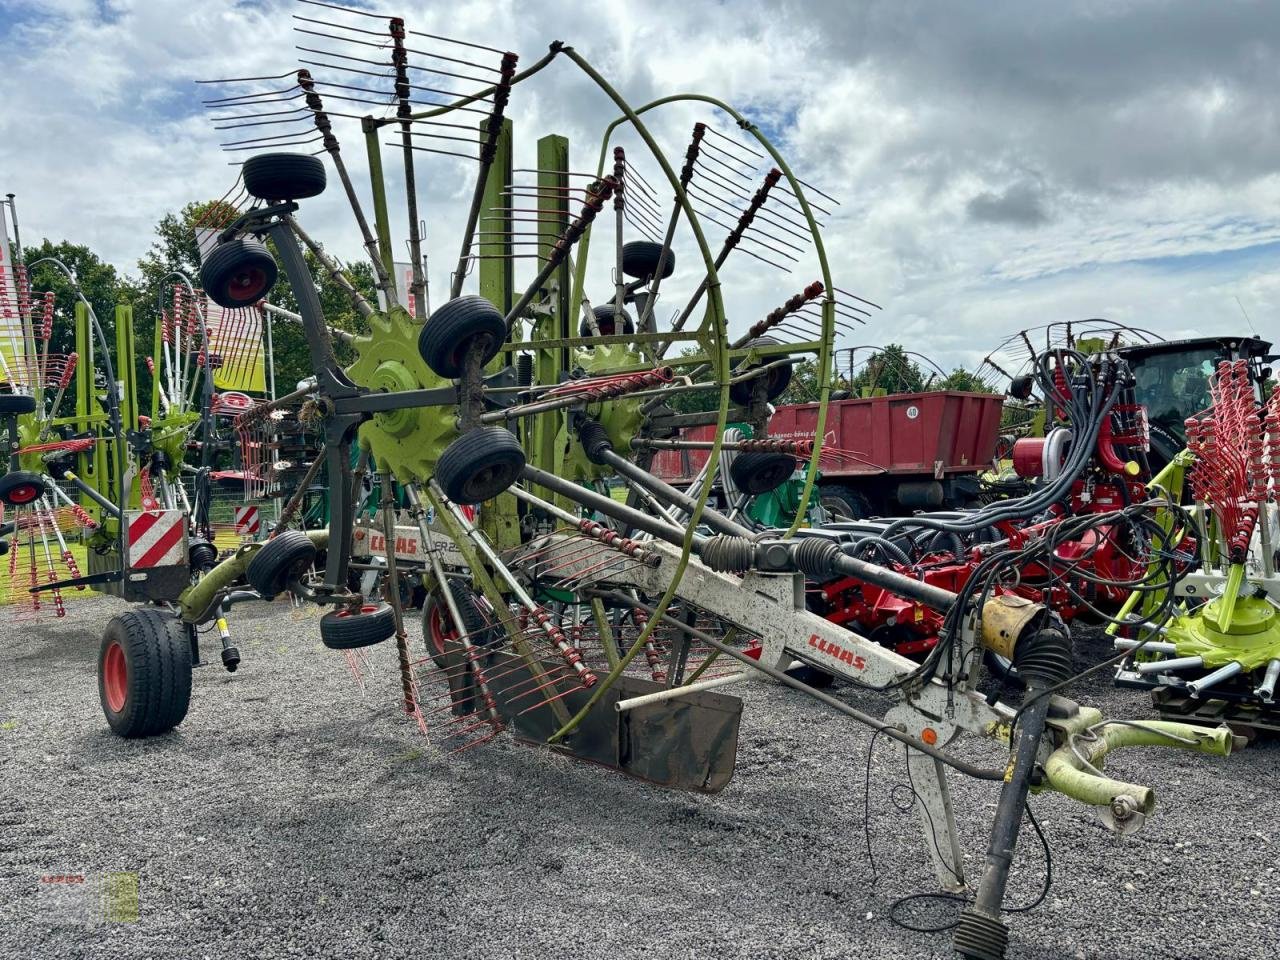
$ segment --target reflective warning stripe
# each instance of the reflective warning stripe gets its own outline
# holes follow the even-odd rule
[[[129,565],[132,569],[185,564],[185,528],[186,518],[182,510],[167,510],[163,511],[147,511],[129,514],[127,535],[128,543]]]

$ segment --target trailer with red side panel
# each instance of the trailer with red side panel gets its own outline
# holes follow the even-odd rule
[[[853,519],[941,507],[962,506],[975,500],[980,490],[979,475],[990,468],[996,453],[1004,396],[958,391],[932,391],[830,401],[823,437],[824,454],[821,465],[819,500],[830,513]],[[768,435],[774,439],[807,441],[815,439],[818,403],[780,406],[769,420]],[[657,451],[652,465],[653,473],[677,486],[688,483],[704,466],[708,452],[699,448]],[[684,440],[711,441],[713,426],[685,430]]]

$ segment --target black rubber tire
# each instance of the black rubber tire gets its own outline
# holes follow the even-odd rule
[[[1180,452],[1184,445],[1179,444],[1178,440],[1163,427],[1156,424],[1149,424],[1149,450],[1147,454],[1148,463],[1153,477],[1157,474]]]
[[[248,583],[263,599],[270,600],[286,590],[290,581],[298,579],[314,561],[316,556],[316,547],[309,537],[301,531],[288,530],[265,542],[249,561],[246,572]]]
[[[870,503],[864,494],[847,486],[838,484],[825,484],[819,487],[819,503],[827,511],[849,520],[858,520],[870,518],[873,513]]]
[[[115,734],[128,738],[149,737],[168,731],[183,721],[189,708],[192,684],[191,643],[178,618],[166,612],[150,608],[137,608],[117,615],[108,622],[99,651],[97,672],[101,705],[109,725]],[[123,700],[115,699],[121,689],[110,680],[116,669],[123,669]]]
[[[29,414],[34,412],[36,408],[36,402],[34,397],[20,394],[0,394],[0,416]]]
[[[6,473],[0,480],[0,502],[10,506],[24,506],[36,501],[48,491],[47,481],[42,474],[23,470],[17,470]]]
[[[475,505],[494,498],[507,489],[518,479],[527,461],[520,442],[511,432],[502,427],[488,426],[472,430],[455,439],[441,454],[437,463],[435,478],[448,499],[459,505]]]
[[[304,199],[320,195],[326,189],[327,179],[324,164],[318,157],[305,154],[287,153],[271,153],[254,156],[245,161],[242,167],[244,187],[251,196],[269,202]]]
[[[796,458],[786,453],[748,451],[739,453],[732,461],[730,467],[730,474],[734,484],[744,493],[750,496],[756,496],[774,490],[790,479],[796,468]]]
[[[434,372],[447,379],[456,379],[462,375],[467,351],[475,339],[482,336],[487,340],[483,353],[483,362],[487,363],[502,350],[507,334],[506,326],[501,312],[488,299],[475,295],[467,295],[450,300],[437,309],[427,320],[420,332],[418,344],[421,357]]]
[[[779,397],[787,388],[791,381],[793,371],[790,365],[773,368],[765,375],[766,385],[766,400],[772,401]],[[746,381],[730,386],[730,395],[734,402],[743,405],[750,403],[754,388],[754,381]],[[752,339],[745,346],[775,345],[781,342],[771,337],[765,336]],[[751,364],[739,370],[736,362],[733,368],[734,373],[745,372],[759,364]]]
[[[465,629],[472,644],[478,646],[490,646],[502,640],[501,632],[481,612],[475,592],[458,580],[448,580],[454,601],[464,622]],[[443,669],[454,666],[444,646],[436,641],[443,638],[437,638],[432,627],[432,620],[438,613],[442,624],[453,628],[452,618],[438,586],[429,593],[423,608],[423,640],[428,653],[436,664]]]
[[[320,618],[320,629],[321,641],[327,648],[340,650],[355,649],[374,645],[395,636],[395,621],[394,612],[390,605],[384,602],[365,602],[356,612],[343,609],[329,611]]]
[[[597,306],[592,310],[601,336],[617,335],[616,314],[615,304],[611,302]],[[635,333],[635,328],[633,320],[629,312],[624,309],[622,313],[623,319],[623,334],[630,335]],[[589,323],[585,319],[580,323],[579,332],[579,337],[588,337],[593,335]]]
[[[654,275],[662,254],[663,244],[651,241],[631,241],[622,246],[622,267],[624,274],[636,279],[648,280]],[[663,266],[662,280],[671,277],[675,268],[674,251],[668,250]]]
[[[788,675],[815,689],[829,689],[835,681],[835,676],[819,668],[807,665],[802,665],[787,671]]]
[[[276,263],[265,245],[254,236],[241,236],[219,245],[212,250],[202,264],[200,272],[201,284],[206,294],[220,306],[229,309],[251,306],[266,298],[276,281],[278,273]]]

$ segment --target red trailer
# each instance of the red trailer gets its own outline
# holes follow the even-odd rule
[[[979,489],[978,474],[990,468],[995,455],[1001,419],[1003,396],[957,391],[934,391],[832,401],[829,406],[823,445],[834,454],[823,461],[820,498],[824,508],[852,519],[941,506],[960,506],[975,498]],[[781,406],[770,419],[768,434],[773,438],[814,439],[818,403]],[[661,450],[654,458],[653,473],[677,485],[692,478],[706,462],[707,450]],[[686,440],[712,440],[711,426],[686,430]]]

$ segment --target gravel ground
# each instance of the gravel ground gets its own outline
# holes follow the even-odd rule
[[[146,742],[110,736],[98,704],[94,665],[102,623],[120,604],[96,599],[71,605],[62,622],[0,624],[0,957],[279,957],[634,958],[950,957],[949,937],[902,931],[886,915],[896,897],[933,887],[914,813],[896,809],[892,789],[905,779],[897,751],[881,739],[873,754],[870,825],[879,878],[865,854],[863,778],[870,734],[785,689],[756,684],[747,690],[737,774],[719,797],[676,794],[501,740],[461,754],[440,755],[393,706],[394,654],[389,644],[370,653],[378,677],[360,691],[341,657],[320,648],[314,619],[296,619],[283,604],[236,608],[233,626],[246,662],[234,676],[213,665],[197,670],[191,712],[177,732]],[[1280,747],[1259,743],[1228,761],[1165,751],[1132,752],[1113,764],[1118,773],[1156,786],[1162,803],[1143,833],[1118,842],[1089,813],[1055,796],[1034,801],[1053,854],[1053,887],[1041,908],[1012,918],[1011,958],[1241,958],[1274,955],[1280,921],[1280,801],[1275,790]],[[77,917],[42,876],[82,873],[90,884],[116,870],[138,874],[139,912],[132,923]],[[970,871],[976,875],[996,794],[992,785],[952,780]],[[1077,696],[1120,718],[1149,715],[1146,698],[1100,679],[1082,684]],[[1043,881],[1044,860],[1033,833],[1026,832],[1011,896],[1030,899]],[[999,762],[989,745],[973,744],[967,755]],[[1101,652],[1097,642],[1083,644],[1082,658]]]

